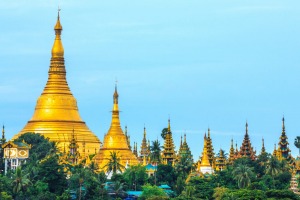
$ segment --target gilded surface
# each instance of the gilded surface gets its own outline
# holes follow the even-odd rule
[[[137,158],[128,147],[127,139],[121,128],[119,117],[118,101],[118,97],[117,88],[115,90],[114,97],[113,95],[114,102],[112,114],[112,119],[110,128],[104,138],[103,145],[100,149],[99,153],[94,157],[94,161],[98,164],[100,170],[104,170],[105,172],[106,168],[105,166],[108,162],[109,157],[110,159],[110,152],[114,152],[113,151],[117,152],[121,160],[121,164],[124,166],[129,165],[134,165],[138,164],[138,160]]]
[[[52,50],[52,55],[50,63],[50,67],[48,73],[48,81],[40,97],[38,98],[34,113],[32,117],[21,131],[13,137],[15,138],[24,133],[29,132],[41,133],[52,141],[58,142],[58,146],[62,152],[64,146],[68,146],[72,138],[73,128],[75,134],[76,140],[79,146],[79,151],[82,156],[86,156],[83,154],[92,154],[98,151],[100,147],[100,141],[92,131],[91,132],[85,123],[81,118],[78,111],[77,102],[71,92],[66,79],[66,73],[64,61],[64,50],[61,39],[61,35],[62,27],[58,16],[57,22],[54,28],[55,32],[55,38]]]

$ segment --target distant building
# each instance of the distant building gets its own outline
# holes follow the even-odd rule
[[[5,175],[9,169],[12,170],[14,170],[24,162],[26,161],[26,160],[29,156],[29,150],[31,147],[31,145],[29,145],[24,142],[14,142],[10,141],[2,145],[3,150],[4,148],[4,153],[5,171]]]

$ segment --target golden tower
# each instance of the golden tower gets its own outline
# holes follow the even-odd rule
[[[219,156],[217,156],[216,161],[216,170],[218,171],[222,171],[225,167],[226,169],[226,159],[224,155],[224,150],[220,149],[219,154]]]
[[[229,153],[228,163],[230,164],[234,164],[233,163],[235,159],[235,152],[233,144],[233,139],[231,139],[231,145]]]
[[[94,152],[95,150],[100,148],[100,141],[97,137],[87,126],[80,116],[79,113],[76,100],[71,92],[66,79],[66,71],[64,61],[64,50],[61,39],[62,25],[61,27],[59,12],[58,13],[57,21],[54,28],[55,32],[55,38],[52,50],[52,55],[50,63],[50,67],[48,73],[48,81],[40,97],[38,98],[34,113],[32,117],[25,126],[14,138],[16,138],[22,134],[28,132],[32,132],[39,133],[50,139],[52,141],[58,142],[58,147],[62,152],[64,146],[69,146],[73,133],[73,129],[76,133],[79,148],[78,150],[81,155],[84,143],[88,152]]]
[[[150,154],[150,153],[146,137],[146,128],[144,127],[143,139],[141,145],[139,159],[140,163],[143,163],[145,158],[147,158],[147,160],[149,156]]]
[[[110,128],[107,133],[104,137],[103,146],[100,147],[100,151],[98,153],[94,158],[95,163],[97,163],[99,167],[100,171],[101,170],[107,171],[105,166],[108,162],[108,160],[110,157],[110,152],[116,152],[118,156],[121,160],[121,164],[125,167],[127,163],[130,165],[136,165],[139,163],[137,158],[132,152],[129,148],[126,136],[123,132],[121,128],[119,116],[118,100],[118,96],[117,87],[116,85],[115,90],[113,97],[113,102],[112,119]]]
[[[210,163],[207,149],[207,138],[205,133],[204,140],[204,144],[201,160],[198,164],[197,170],[202,173],[205,174],[212,174],[214,172],[212,167]]]
[[[170,124],[170,118],[168,121],[168,130],[165,139],[164,146],[164,150],[162,152],[162,158],[163,164],[171,164],[173,165],[176,160],[176,155],[175,148],[173,140],[172,135]]]

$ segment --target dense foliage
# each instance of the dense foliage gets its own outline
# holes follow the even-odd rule
[[[74,199],[93,199],[97,200],[124,199],[128,196],[126,191],[142,191],[141,199],[149,200],[162,199],[190,200],[207,199],[225,200],[228,199],[245,199],[249,200],[254,199],[293,199],[298,200],[299,196],[295,195],[292,191],[288,190],[291,178],[289,165],[284,161],[280,161],[269,154],[262,154],[254,161],[247,158],[236,159],[232,165],[227,165],[225,169],[221,171],[217,171],[212,175],[204,175],[200,173],[191,177],[189,172],[194,170],[194,166],[190,159],[186,158],[179,159],[174,166],[161,164],[160,159],[161,146],[158,140],[152,142],[150,149],[150,160],[157,164],[158,162],[157,170],[154,175],[149,177],[144,166],[140,165],[134,166],[125,169],[120,163],[117,151],[112,153],[107,165],[108,171],[113,174],[109,180],[104,172],[97,168],[96,164],[92,162],[89,166],[80,163],[76,165],[61,163],[59,159],[60,154],[56,148],[56,144],[38,134],[27,133],[18,138],[18,141],[23,141],[31,145],[30,156],[25,164],[24,164],[15,171],[10,171],[5,175],[0,175],[0,199],[13,199],[17,200],[28,199],[32,200],[49,199],[65,200]],[[170,191],[157,187],[161,185],[167,185],[171,187]]]

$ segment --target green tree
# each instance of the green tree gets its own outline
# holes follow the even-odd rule
[[[175,165],[175,170],[178,175],[182,175],[184,177],[182,178],[187,178],[188,174],[194,169],[194,164],[192,158],[188,156],[182,156],[182,158],[181,156],[179,160]]]
[[[280,171],[280,167],[278,159],[274,156],[272,156],[269,160],[266,167],[266,173],[270,175],[274,178]]]
[[[38,168],[38,173],[37,180],[41,180],[46,183],[48,184],[49,190],[52,193],[56,193],[54,194],[60,195],[63,193],[67,186],[67,182],[66,175],[64,172],[63,166],[59,164],[59,160],[58,155],[54,154],[52,154],[40,161]]]
[[[297,136],[295,139],[294,144],[299,150],[299,156],[300,154],[300,136]]]
[[[214,187],[214,192],[213,196],[215,200],[221,200],[226,193],[228,193],[228,190],[230,189],[223,187],[216,187],[215,189]]]
[[[244,188],[250,185],[251,183],[251,178],[255,176],[254,175],[252,168],[251,168],[244,164],[240,164],[233,170],[232,174],[235,180],[237,181],[239,189],[240,188]]]
[[[147,184],[142,187],[142,191],[143,191],[140,197],[140,199],[145,200],[152,199],[156,198],[161,199],[167,198],[167,194],[162,190],[164,189],[159,188],[156,186],[152,186],[149,184]]]
[[[157,164],[161,162],[161,146],[159,141],[157,140],[153,141],[152,140],[152,145],[150,147],[150,160],[152,163],[156,163]]]
[[[214,183],[211,178],[194,177],[189,180],[187,187],[190,186],[195,189],[192,196],[196,198],[203,199],[213,199],[213,195],[215,186]]]
[[[162,184],[167,184],[173,188],[175,185],[177,178],[174,168],[170,165],[167,165],[159,164],[157,167],[156,177],[157,181],[157,183]]]
[[[240,190],[230,190],[224,195],[222,199],[230,199],[247,200],[263,200],[267,199],[266,195],[265,195],[264,191],[258,190],[238,189]]]
[[[121,160],[119,156],[118,158],[118,153],[114,151],[112,151],[111,153],[110,151],[110,156],[108,159],[107,157],[108,163],[103,167],[107,169],[107,173],[109,173],[113,172],[113,174],[116,174],[117,172],[121,172],[126,168],[121,164]]]
[[[145,185],[147,181],[148,177],[147,172],[146,174],[146,169],[145,167],[140,165],[135,165],[137,166],[131,166],[125,170],[125,171],[123,174],[126,181],[130,189],[135,190],[141,190],[143,185]]]
[[[164,141],[166,137],[166,135],[168,132],[168,128],[163,128],[161,133],[161,137],[162,137]]]
[[[21,166],[17,167],[15,174],[13,176],[12,187],[13,185],[13,192],[14,194],[18,194],[20,191],[25,192],[27,188],[31,183],[29,179],[28,178],[29,174],[23,174],[22,171]]]
[[[8,194],[6,193],[8,192],[1,192],[0,195],[0,199],[3,200],[13,200],[12,196]]]

